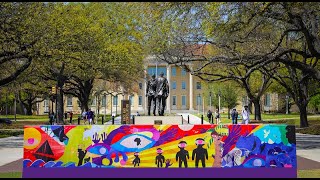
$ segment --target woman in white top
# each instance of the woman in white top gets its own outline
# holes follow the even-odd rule
[[[249,122],[250,112],[249,114],[248,106],[244,106],[244,110],[242,110],[242,124],[248,124]]]

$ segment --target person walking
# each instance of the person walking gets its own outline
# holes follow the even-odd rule
[[[237,121],[238,113],[235,108],[234,108],[231,113],[232,120],[232,124],[237,124]]]
[[[73,114],[71,110],[69,114],[70,120],[70,122],[72,122]]]
[[[242,124],[248,124],[250,120],[250,116],[249,118],[250,114],[248,108],[248,106],[244,106],[244,109],[242,111]]]
[[[82,114],[82,119],[84,120],[84,124],[86,124],[87,120],[87,112],[84,110]]]
[[[220,122],[220,116],[219,109],[217,109],[215,113],[215,116],[216,124],[220,124],[221,120]]]
[[[210,110],[208,110],[207,115],[209,123],[210,123],[212,119],[211,120],[212,116],[212,111]],[[212,123],[213,123],[213,122],[212,121]]]

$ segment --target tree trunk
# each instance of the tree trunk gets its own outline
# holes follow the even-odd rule
[[[255,118],[253,119],[261,121],[262,117],[261,119],[261,110],[260,103],[259,99],[255,99],[253,100],[252,101],[253,105],[254,103],[254,116]]]
[[[63,95],[63,89],[62,89],[64,84],[64,80],[62,79],[58,79],[57,97],[57,105],[56,103],[57,112],[56,117],[57,115],[57,123],[64,123],[64,116],[63,118],[64,114],[64,110]]]
[[[315,114],[318,114],[319,112],[318,107],[316,107],[315,110]]]
[[[91,79],[83,82],[78,82],[77,80],[77,83],[82,84],[82,87],[84,88],[79,89],[80,95],[80,97],[78,97],[79,101],[80,101],[81,107],[82,112],[90,110],[89,109],[89,101],[91,93],[93,86],[93,81],[95,80]]]
[[[25,106],[27,113],[27,115],[32,115],[32,106],[26,105],[28,106]]]
[[[228,119],[230,119],[230,108],[228,108]]]
[[[300,112],[300,127],[303,128],[310,126],[308,125],[307,114],[307,104],[302,102],[302,103],[297,104]]]

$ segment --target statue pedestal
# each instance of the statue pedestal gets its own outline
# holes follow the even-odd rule
[[[133,117],[135,118],[134,124],[137,125],[156,125],[175,125],[188,124],[183,122],[183,117],[179,115],[175,116],[137,116]]]

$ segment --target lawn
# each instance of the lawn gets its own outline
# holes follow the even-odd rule
[[[320,176],[320,169],[316,169],[314,170],[298,170],[297,177],[300,178],[319,178]],[[7,173],[0,173],[0,178],[22,178],[22,172],[9,172]]]

